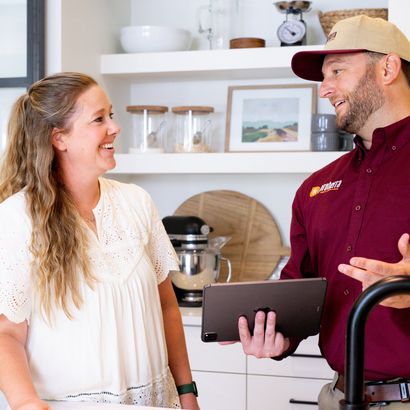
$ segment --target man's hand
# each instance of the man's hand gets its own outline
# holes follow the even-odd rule
[[[265,313],[261,311],[256,313],[253,337],[250,333],[247,320],[245,317],[240,317],[238,322],[239,334],[244,353],[248,355],[252,355],[258,358],[269,358],[279,356],[289,348],[289,339],[285,338],[281,333],[275,331],[276,317],[275,312],[269,312],[267,318],[265,330]]]
[[[355,279],[362,282],[362,289],[364,290],[374,283],[388,276],[403,275],[410,275],[410,255],[409,234],[405,233],[400,238],[398,242],[398,249],[403,257],[401,261],[397,263],[388,263],[377,260],[370,259],[359,257],[354,257],[350,259],[350,265],[346,264],[340,264],[337,269],[342,273]],[[400,308],[406,308],[410,307],[410,295],[399,295],[384,299],[381,303],[381,305],[389,307]]]

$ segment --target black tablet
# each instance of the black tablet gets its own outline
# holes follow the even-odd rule
[[[266,312],[274,310],[277,315],[276,330],[280,332],[286,337],[296,336],[304,338],[318,333],[320,328],[320,322],[327,284],[326,278],[313,278],[309,279],[278,280],[270,281],[226,283],[216,283],[205,286],[203,290],[202,323],[201,337],[203,342],[228,341],[239,341],[238,324],[238,318],[243,315],[247,318],[251,333],[253,332],[255,315],[257,311],[262,310]]]

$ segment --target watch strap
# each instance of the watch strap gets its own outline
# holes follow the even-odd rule
[[[180,395],[188,393],[194,393],[197,398],[198,396],[198,392],[197,387],[195,381],[193,381],[190,383],[178,386],[177,387],[178,394]]]

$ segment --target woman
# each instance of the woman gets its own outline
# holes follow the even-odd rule
[[[91,77],[77,73],[61,73],[44,78],[31,86],[27,93],[19,98],[13,108],[9,124],[9,139],[0,174],[0,365],[0,386],[13,410],[49,409],[46,400],[110,402],[175,408],[198,409],[195,395],[189,392],[178,396],[176,386],[186,385],[192,382],[179,310],[168,274],[170,270],[178,269],[177,259],[153,204],[147,193],[137,186],[104,179],[101,175],[115,166],[114,143],[120,130],[113,119],[112,106],[105,93]]]

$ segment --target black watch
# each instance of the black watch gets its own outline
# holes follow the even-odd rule
[[[197,387],[195,381],[192,381],[191,383],[178,386],[177,387],[178,394],[180,395],[188,393],[194,393],[195,396],[198,397],[198,392]]]

